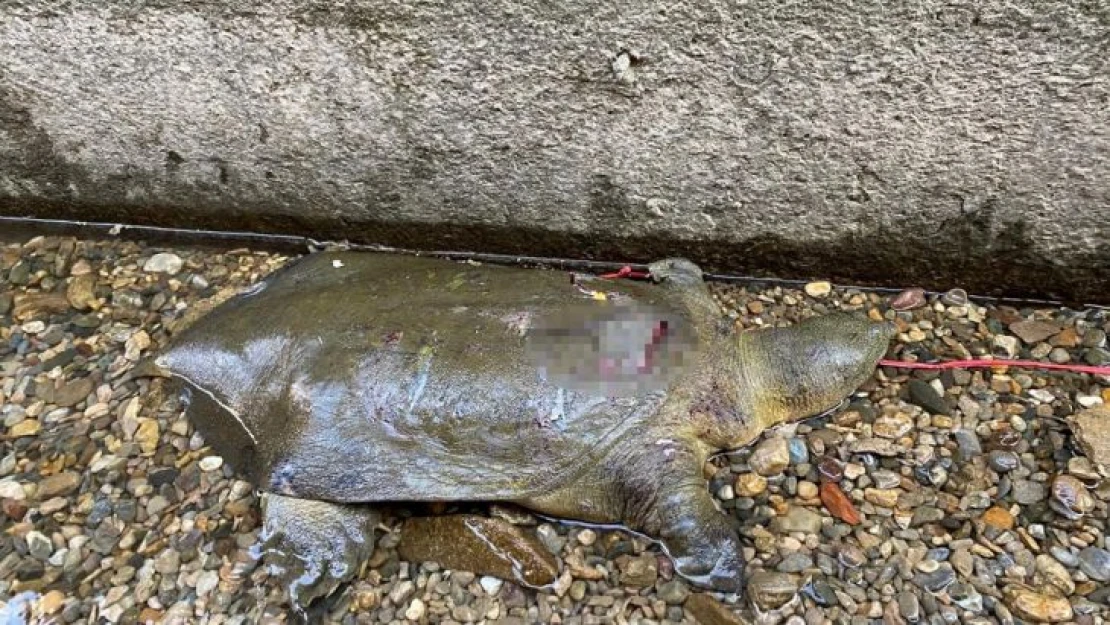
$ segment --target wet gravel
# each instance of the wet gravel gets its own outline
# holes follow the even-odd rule
[[[565,526],[525,518],[563,566],[554,587],[539,593],[493,577],[399,560],[399,519],[388,518],[366,573],[340,595],[328,618],[340,623],[739,623],[1006,623],[1052,621],[1099,624],[1110,612],[1110,554],[1105,536],[1110,485],[1102,468],[1082,452],[1105,444],[1099,427],[1085,427],[1080,441],[1070,424],[1077,414],[1110,405],[1110,380],[1089,375],[1021,369],[924,371],[884,368],[843,409],[827,417],[770,431],[754,446],[715,458],[705,472],[722,508],[740,520],[747,543],[750,581],[744,597],[700,593],[680,580],[654,546],[618,531]],[[121,382],[121,376],[174,329],[287,262],[287,257],[257,251],[150,248],[135,242],[38,238],[0,247],[0,597],[0,619],[22,613],[32,623],[251,623],[284,621],[285,596],[247,554],[260,528],[256,493],[207,449],[177,404],[147,380]],[[966,293],[879,295],[812,282],[804,287],[713,285],[714,292],[740,326],[774,325],[841,308],[895,321],[900,329],[889,356],[900,359],[1024,358],[1060,363],[1108,364],[1106,311],[984,305],[969,301]]]

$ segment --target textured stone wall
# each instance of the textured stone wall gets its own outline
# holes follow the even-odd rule
[[[974,291],[1110,299],[1110,3],[1072,0],[769,2],[675,0],[666,2],[297,0],[19,0],[0,4],[0,213],[119,220],[149,224],[270,230],[408,246],[633,260],[682,253],[721,271],[964,287]]]

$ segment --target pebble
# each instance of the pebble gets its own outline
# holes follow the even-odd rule
[[[775,437],[766,439],[757,445],[749,459],[749,463],[753,471],[762,476],[773,476],[781,474],[790,464],[790,456],[788,442],[782,438]]]
[[[685,582],[675,579],[661,584],[658,589],[657,595],[659,599],[670,605],[681,605],[686,599],[689,594],[689,590]]]
[[[690,595],[684,606],[700,625],[744,625],[746,621],[742,620],[724,605],[709,594],[699,593]]]
[[[768,610],[780,608],[796,596],[799,589],[799,579],[794,575],[785,573],[766,571],[756,571],[749,576],[747,587],[747,593],[750,600],[763,610]]]
[[[66,293],[66,297],[71,306],[78,310],[85,311],[100,309],[100,303],[98,298],[95,293],[96,276],[86,274],[73,278],[67,287]]]
[[[774,531],[785,533],[798,532],[808,534],[815,534],[820,531],[822,524],[821,515],[807,508],[792,505],[785,515],[777,517],[772,521],[772,527]]]
[[[53,546],[49,538],[40,532],[36,531],[31,531],[25,537],[30,555],[40,560],[45,561],[49,559],[53,552]]]
[[[1055,596],[1040,593],[1024,585],[1015,584],[1004,588],[1004,599],[1011,610],[1020,618],[1040,622],[1046,622],[1050,623],[1068,621],[1073,617],[1073,610],[1067,599]]]
[[[808,283],[804,287],[805,293],[811,297],[819,298],[828,296],[832,290],[832,286],[830,282],[826,281],[817,281]]]
[[[920,288],[911,288],[902,291],[892,299],[890,304],[891,308],[897,311],[906,311],[920,308],[926,304],[926,295],[924,289]]]
[[[1045,484],[1041,482],[1036,482],[1029,480],[1020,479],[1014,481],[1012,496],[1017,503],[1024,505],[1034,504],[1047,499],[1048,490]]]
[[[763,493],[767,490],[768,482],[766,478],[755,473],[745,473],[737,476],[734,487],[735,495],[742,497],[755,497]]]
[[[1038,554],[1035,559],[1035,566],[1036,574],[1033,580],[1040,586],[1052,586],[1058,589],[1066,596],[1072,595],[1075,591],[1075,585],[1065,567],[1055,558],[1046,554]]]
[[[1020,345],[1019,340],[1015,337],[1003,335],[994,336],[993,343],[994,347],[993,354],[1004,357],[1012,360],[1018,353]]]
[[[948,564],[946,563],[939,566],[932,571],[927,573],[920,573],[914,577],[914,583],[931,592],[939,592],[945,589],[956,580],[955,570]]]
[[[897,596],[897,600],[899,615],[911,623],[915,623],[919,621],[921,616],[921,605],[916,595],[912,592],[902,591]]]
[[[922,380],[914,379],[909,382],[908,387],[910,401],[933,414],[946,415],[950,414],[950,409],[942,397],[932,385]]]
[[[200,460],[198,464],[201,470],[208,472],[220,469],[223,465],[223,458],[219,456],[206,456]]]
[[[1019,321],[1009,325],[1009,330],[1024,342],[1029,345],[1033,345],[1047,340],[1061,331],[1061,326],[1055,323],[1041,321],[1030,320],[1026,321]]]
[[[1067,518],[1074,520],[1081,518],[1093,509],[1095,504],[1094,499],[1087,490],[1086,486],[1078,479],[1070,475],[1059,475],[1054,478],[1051,488],[1051,507],[1058,513]]]
[[[800,498],[805,499],[812,499],[818,496],[818,488],[816,484],[808,481],[799,481],[797,488],[797,493]]]
[[[985,511],[980,519],[987,525],[995,528],[1001,531],[1007,531],[1013,529],[1015,521],[1014,517],[1006,508],[999,506],[994,506]]]
[[[914,424],[911,418],[907,414],[899,412],[891,415],[883,415],[878,418],[873,425],[873,433],[877,436],[890,439],[899,439],[907,434],[914,428]]]
[[[1110,468],[1110,406],[1101,405],[1083,410],[1069,418],[1069,423],[1075,436],[1076,444],[1090,460],[1106,468]]]
[[[1006,473],[1014,470],[1020,465],[1020,461],[1016,454],[1010,451],[1002,450],[993,450],[988,455],[988,465],[993,470],[1000,473]]]
[[[1095,547],[1086,547],[1080,551],[1078,556],[1079,568],[1092,579],[1102,582],[1106,582],[1110,581],[1110,554],[1107,550]]]
[[[418,598],[414,598],[404,613],[405,618],[411,621],[418,621],[424,617],[426,610],[424,602]]]
[[[74,472],[64,472],[59,474],[48,476],[39,481],[37,492],[38,496],[42,498],[48,498],[70,494],[75,491],[81,482],[81,476]]]
[[[654,555],[650,554],[646,554],[639,557],[629,559],[621,571],[620,581],[623,585],[635,587],[645,587],[654,585],[658,575],[657,561]]]
[[[965,306],[969,304],[969,298],[967,293],[964,289],[958,288],[954,288],[941,295],[941,302],[948,306]]]
[[[55,392],[53,402],[55,404],[62,407],[72,407],[84,401],[94,390],[95,384],[93,380],[87,377],[74,380],[65,384]]]
[[[176,254],[163,252],[155,254],[146,261],[143,266],[143,271],[149,273],[163,273],[171,275],[175,275],[182,269],[184,262],[182,258]]]

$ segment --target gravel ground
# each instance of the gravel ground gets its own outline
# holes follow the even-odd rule
[[[705,470],[723,508],[739,518],[748,541],[750,585],[744,598],[699,593],[674,577],[668,561],[651,545],[617,531],[537,523],[536,532],[563,563],[563,573],[550,591],[535,592],[501,580],[398,559],[398,521],[388,518],[366,575],[345,589],[331,616],[341,623],[740,623],[1009,623],[1048,620],[1100,624],[1108,613],[1110,561],[1105,537],[1110,486],[1096,462],[1109,448],[1097,414],[1110,399],[1110,380],[1089,375],[1016,369],[912,372],[884,367],[845,408],[831,417],[770,431],[753,447],[717,458]],[[120,376],[167,337],[167,332],[283,264],[288,258],[256,251],[150,248],[134,242],[38,238],[0,248],[0,597],[0,625],[26,611],[30,622],[256,623],[284,621],[284,594],[247,555],[260,527],[256,495],[196,435],[173,397],[159,397],[146,380],[119,383]],[[1107,311],[978,305],[957,289],[940,297],[908,291],[895,297],[813,283],[797,289],[771,285],[713,286],[737,323],[749,327],[790,321],[840,308],[895,320],[901,331],[890,351],[895,358],[1021,357],[1056,362],[1107,364]],[[1088,420],[1081,430],[1072,421],[1082,412]]]

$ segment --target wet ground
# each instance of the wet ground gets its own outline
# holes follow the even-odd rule
[[[846,409],[826,418],[766,433],[756,446],[717,458],[705,471],[723,509],[737,516],[747,537],[750,583],[743,597],[702,594],[677,578],[656,547],[618,531],[573,527],[509,514],[536,534],[558,564],[559,578],[548,591],[533,591],[499,579],[399,557],[400,517],[386,518],[375,554],[361,579],[342,590],[328,618],[340,623],[737,623],[925,623],[1101,622],[1110,612],[1110,557],[1105,538],[1110,482],[1102,478],[1110,450],[1099,412],[1110,400],[1110,379],[1086,374],[1019,369],[927,371],[882,368]],[[0,617],[26,613],[31,622],[257,623],[283,621],[284,593],[247,554],[260,528],[256,495],[195,433],[173,397],[158,397],[147,380],[120,382],[121,376],[179,326],[285,263],[288,257],[245,249],[217,251],[47,237],[0,246],[0,599]],[[1024,358],[1056,363],[1109,364],[1106,310],[970,303],[964,293],[888,295],[812,284],[797,288],[755,283],[712,287],[737,324],[747,327],[788,322],[840,308],[896,321],[900,329],[889,356],[897,359]]]

